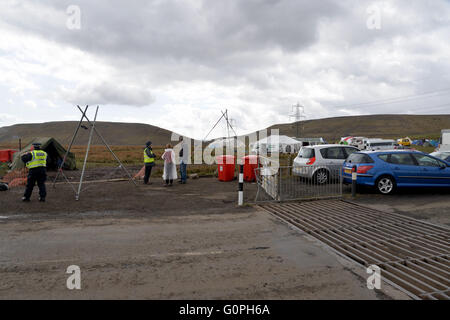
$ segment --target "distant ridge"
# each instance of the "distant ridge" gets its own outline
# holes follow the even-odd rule
[[[164,145],[170,142],[171,136],[171,131],[147,124],[108,122],[97,122],[96,127],[108,143],[112,145],[145,145],[146,141],[151,140],[154,145]],[[0,143],[11,142],[16,142],[20,136],[24,144],[30,141],[35,137],[54,137],[63,144],[68,144],[78,123],[75,121],[66,121],[64,122],[51,122],[36,124],[18,124],[0,128]],[[89,134],[89,130],[80,128],[80,130],[74,145],[83,145],[88,142]],[[101,141],[94,134],[93,144],[101,144]],[[86,126],[88,124],[82,123]]]
[[[362,116],[355,116],[339,117],[302,121],[304,137],[322,137],[329,142],[337,141],[344,136],[361,136],[387,138],[397,138],[406,136],[435,138],[440,136],[441,129],[450,129],[450,115],[366,115]],[[143,145],[146,141],[151,140],[155,146],[166,145],[171,139],[171,131],[147,124],[108,122],[97,122],[97,127],[110,145]],[[68,144],[77,124],[74,120],[66,122],[50,122],[38,124],[18,124],[0,128],[0,143],[16,142],[20,136],[24,145],[35,137],[54,137],[63,144]],[[296,136],[296,123],[273,125],[267,129],[279,129],[281,134],[289,136]],[[80,129],[80,134],[74,144],[86,144],[88,140],[88,130]],[[92,143],[101,144],[100,140],[96,137]]]
[[[362,136],[380,138],[398,138],[407,136],[434,138],[439,137],[441,133],[441,129],[450,129],[450,115],[364,115],[360,116],[350,116],[329,118],[314,120],[307,120],[299,123],[304,126],[303,137],[323,137],[326,141],[331,142],[336,141],[345,136]],[[288,124],[280,124],[271,126],[267,129],[279,129],[281,135],[296,136],[296,123],[290,123]]]

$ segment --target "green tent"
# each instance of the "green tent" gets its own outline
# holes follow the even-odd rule
[[[31,143],[22,149],[22,151],[14,153],[14,156],[11,167],[12,170],[20,169],[26,166],[21,159],[21,155],[22,155],[28,151],[31,151],[33,143],[41,143],[41,148],[48,153],[47,169],[57,169],[60,164],[66,153],[66,149],[57,141],[54,138],[40,137],[34,139]],[[69,170],[76,170],[76,162],[74,153],[69,152],[65,161],[64,169]]]

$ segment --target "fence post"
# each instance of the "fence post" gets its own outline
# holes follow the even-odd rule
[[[244,166],[245,165],[241,164],[239,166],[239,181],[238,198],[238,205],[241,206],[243,205],[243,170]]]
[[[357,167],[355,164],[352,168],[352,197],[355,198],[356,196],[357,177]]]
[[[282,168],[279,164],[278,173],[279,177],[278,178],[278,189],[277,187],[278,195],[278,201],[281,202],[282,198],[281,194],[282,194],[281,184],[282,176],[281,177],[282,173]]]

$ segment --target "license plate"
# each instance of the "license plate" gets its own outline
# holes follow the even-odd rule
[[[352,174],[352,170],[350,169],[344,169],[344,172],[347,174]]]

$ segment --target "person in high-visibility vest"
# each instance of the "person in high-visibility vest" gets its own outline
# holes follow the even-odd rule
[[[22,161],[26,164],[26,166],[29,170],[25,192],[22,201],[29,202],[34,187],[37,182],[39,190],[39,201],[44,203],[47,195],[46,191],[45,182],[47,177],[46,170],[48,154],[43,150],[41,150],[41,143],[33,143],[33,150],[21,156]]]
[[[144,150],[144,161],[145,169],[144,184],[151,184],[151,182],[149,182],[149,180],[153,166],[155,165],[155,156],[152,150],[152,145],[151,141],[146,142],[146,147]]]

